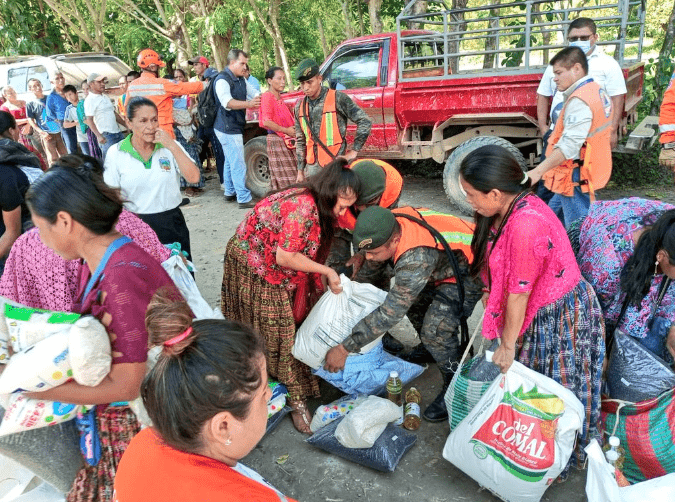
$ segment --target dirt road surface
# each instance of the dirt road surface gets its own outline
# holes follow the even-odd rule
[[[305,437],[293,429],[290,417],[286,417],[277,428],[267,435],[243,462],[256,470],[272,484],[288,496],[301,501],[321,501],[336,502],[369,501],[406,502],[416,501],[441,502],[467,501],[486,502],[499,500],[442,457],[441,453],[449,432],[448,422],[433,424],[423,421],[417,432],[417,442],[401,461],[395,472],[386,474],[375,471],[324,452],[304,443]],[[216,180],[210,180],[203,196],[193,199],[183,209],[190,231],[194,262],[198,268],[196,279],[203,296],[214,307],[219,306],[223,258],[227,242],[246,213],[234,203],[225,202]],[[455,213],[444,193],[441,181],[407,177],[400,205],[422,206],[449,213]],[[542,501],[580,502],[585,500],[585,473],[573,469],[569,479],[561,484],[555,484],[546,491]],[[439,393],[441,382],[439,373],[432,364],[413,384],[422,392],[423,408]],[[309,403],[311,409],[340,397],[342,393],[322,381],[322,397]],[[483,308],[478,306],[470,322],[470,332],[474,328]],[[286,455],[289,459],[280,465],[276,460]]]

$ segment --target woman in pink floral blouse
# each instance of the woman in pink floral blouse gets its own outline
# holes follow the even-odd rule
[[[327,285],[335,293],[341,292],[340,279],[336,272],[324,264],[332,239],[336,221],[357,199],[360,187],[358,177],[348,168],[345,159],[338,159],[325,167],[320,173],[303,183],[269,195],[263,199],[248,213],[229,242],[226,250],[221,297],[221,308],[225,317],[252,325],[267,341],[267,366],[270,374],[288,387],[294,425],[300,432],[310,433],[309,425],[311,418],[306,406],[306,397],[319,395],[318,383],[308,367],[293,357],[291,351],[295,338],[296,324],[301,322]]]

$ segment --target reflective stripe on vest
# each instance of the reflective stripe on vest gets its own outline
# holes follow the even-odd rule
[[[461,251],[467,258],[470,264],[473,259],[473,254],[471,250],[471,243],[475,229],[475,225],[455,216],[445,214],[425,208],[417,208],[405,207],[392,210],[393,214],[407,214],[424,220],[444,237],[451,249]],[[401,239],[397,247],[394,257],[395,264],[402,254],[415,247],[428,247],[444,251],[443,246],[435,240],[429,231],[420,225],[405,218],[396,218],[401,227]]]
[[[582,191],[590,194],[594,200],[594,191],[604,187],[610,179],[612,167],[611,154],[611,100],[604,90],[591,78],[577,87],[565,102],[550,138],[546,153],[547,157],[551,155],[555,146],[560,139],[564,131],[564,118],[567,106],[572,98],[580,99],[589,107],[592,113],[592,120],[591,127],[586,140],[579,153],[579,162],[569,159],[544,174],[542,178],[546,187],[553,192],[567,196],[572,196],[576,186],[581,186]],[[572,182],[573,170],[580,163],[580,183]]]
[[[662,133],[666,132],[675,131],[675,124],[661,124],[663,125],[659,125],[659,132]]]
[[[162,96],[166,94],[166,92],[162,83],[154,83],[150,84],[135,84],[129,86],[128,93],[134,97],[141,96],[145,97],[150,96]]]
[[[339,132],[339,128],[337,120],[336,99],[336,90],[328,90],[324,102],[319,138],[333,155],[329,155],[322,146],[316,144],[310,131],[307,122],[305,112],[305,106],[307,98],[304,98],[299,108],[299,121],[306,140],[306,164],[313,164],[317,163],[322,167],[330,163],[339,152],[344,141]]]

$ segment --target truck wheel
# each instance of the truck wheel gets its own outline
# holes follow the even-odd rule
[[[260,136],[252,139],[247,142],[244,149],[244,154],[247,170],[246,183],[248,189],[257,197],[264,197],[270,189],[270,174],[268,160],[266,136]]]
[[[502,138],[493,136],[481,136],[469,140],[461,144],[451,153],[446,162],[443,175],[443,179],[445,191],[452,204],[458,208],[464,214],[469,215],[473,214],[473,208],[467,203],[459,181],[459,171],[462,160],[470,153],[483,146],[490,145],[494,145],[504,147],[516,158],[524,172],[528,171],[525,158],[518,149],[510,142]]]

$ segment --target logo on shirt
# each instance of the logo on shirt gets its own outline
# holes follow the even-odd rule
[[[606,91],[602,87],[599,90],[599,95],[603,108],[604,113],[607,119],[611,114],[611,106],[612,108],[611,100]]]
[[[171,164],[170,159],[164,157],[160,157],[159,160],[159,165],[161,169],[167,171],[171,171]]]

